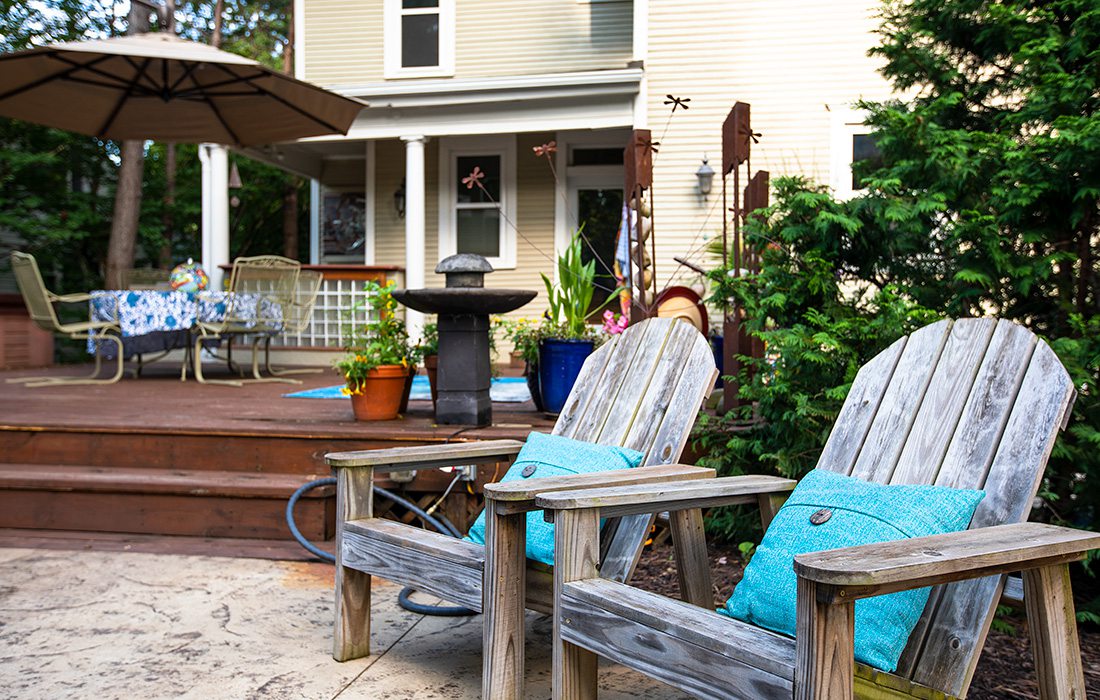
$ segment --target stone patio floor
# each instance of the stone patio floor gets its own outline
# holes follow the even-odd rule
[[[409,698],[480,698],[481,616],[451,618],[414,615],[397,607],[398,586],[376,579],[373,598],[374,656],[341,664],[331,660],[333,566],[321,563],[102,551],[66,551],[12,548],[0,550],[0,697],[26,699],[194,698],[204,700],[247,698],[399,700]],[[550,697],[550,619],[528,613],[527,697]],[[622,667],[608,664],[601,667],[601,698],[681,698],[682,694]]]

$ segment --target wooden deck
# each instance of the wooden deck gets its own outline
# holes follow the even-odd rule
[[[283,513],[288,497],[299,485],[330,473],[322,458],[326,452],[501,438],[523,439],[531,431],[550,431],[554,421],[536,412],[531,404],[495,404],[493,427],[435,426],[429,401],[411,401],[407,415],[396,421],[364,423],[354,421],[349,400],[283,398],[283,393],[341,383],[335,372],[298,376],[302,385],[271,383],[236,387],[179,382],[177,365],[148,366],[140,379],[127,378],[113,385],[31,388],[3,382],[6,378],[46,374],[81,374],[85,367],[0,373],[0,528],[81,532],[103,532],[206,537],[289,539]],[[326,539],[332,535],[332,490],[319,488],[300,501],[296,510],[299,528],[311,539]],[[442,511],[459,524],[478,506],[480,486],[495,477],[491,470],[482,469],[475,483],[456,485]],[[409,484],[378,484],[399,487],[422,503],[433,502],[452,480],[448,473],[424,472]]]

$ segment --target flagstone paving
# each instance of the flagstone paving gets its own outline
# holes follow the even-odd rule
[[[449,618],[414,615],[397,607],[398,586],[376,579],[372,604],[374,656],[341,664],[331,660],[332,566],[320,563],[99,551],[60,551],[10,548],[0,552],[0,696],[23,699],[50,698],[190,698],[216,700],[223,698],[328,699],[459,699],[479,697],[482,617]],[[528,614],[528,697],[549,698],[550,619]],[[679,698],[675,691],[621,667],[607,665],[601,670],[601,698]]]

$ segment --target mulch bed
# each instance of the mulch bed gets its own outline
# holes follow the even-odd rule
[[[1024,614],[1020,611],[1004,620],[1016,629],[1014,633],[991,631],[979,661],[969,695],[969,700],[1034,699],[1039,698]],[[671,544],[665,543],[645,548],[631,583],[640,588],[674,598],[678,598],[678,583]],[[722,604],[729,596],[742,575],[744,564],[736,547],[711,544],[709,546],[716,605]],[[1087,692],[1090,697],[1100,698],[1100,632],[1094,628],[1080,629],[1080,639]]]

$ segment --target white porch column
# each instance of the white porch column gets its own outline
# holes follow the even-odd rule
[[[202,203],[203,207],[202,256],[202,265],[210,278],[210,288],[214,290],[223,290],[224,273],[219,266],[230,262],[229,247],[229,204],[228,181],[229,173],[227,148],[217,144],[201,144],[200,149],[200,158],[202,165]]]
[[[309,214],[310,240],[309,258],[311,266],[321,264],[321,214],[323,205],[321,195],[321,182],[316,179],[310,179],[310,199]]]
[[[405,287],[410,289],[423,288],[426,282],[425,263],[426,248],[425,231],[425,206],[426,202],[425,181],[425,160],[424,151],[425,137],[420,135],[401,136],[406,145],[406,208],[405,212],[406,254]],[[415,341],[419,340],[424,323],[423,314],[406,308],[406,325],[410,338]]]

